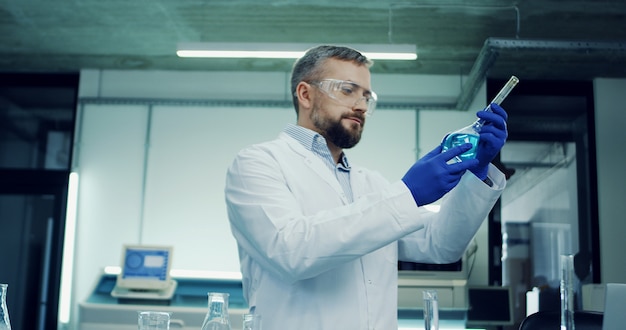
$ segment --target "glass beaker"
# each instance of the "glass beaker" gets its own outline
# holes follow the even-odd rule
[[[229,293],[213,292],[208,292],[208,311],[204,320],[201,330],[231,330],[230,319],[229,321],[228,305]]]
[[[423,293],[424,311],[423,309],[424,319],[424,324],[425,330],[438,330],[439,328],[438,299],[437,290],[424,290]]]
[[[245,330],[262,330],[262,324],[261,326],[262,319],[261,315],[257,314],[244,314],[243,317],[243,325],[242,329]]]
[[[0,330],[11,330],[11,326],[9,317],[8,310],[6,303],[6,297],[8,286],[8,284],[1,284],[0,282],[0,302],[1,306],[0,311]]]
[[[166,312],[148,311],[139,312],[138,319],[138,330],[169,330],[170,322],[170,314]]]
[[[573,255],[560,255],[560,262],[561,271],[560,280],[560,289],[561,311],[561,323],[560,330],[575,330],[574,317],[574,302],[575,286],[574,257]]]

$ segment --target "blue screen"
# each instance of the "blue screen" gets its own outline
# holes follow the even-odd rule
[[[165,250],[155,250],[129,249],[126,250],[125,260],[122,274],[124,279],[148,279],[165,281],[167,278],[169,251]]]

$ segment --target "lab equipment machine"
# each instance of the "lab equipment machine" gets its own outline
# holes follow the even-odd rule
[[[167,246],[125,245],[122,250],[122,269],[117,278],[116,284],[111,294],[114,297],[121,299],[147,299],[166,300],[171,299],[178,283],[170,277],[173,247]]]

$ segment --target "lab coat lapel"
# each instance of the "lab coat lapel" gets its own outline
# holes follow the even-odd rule
[[[331,187],[337,194],[341,198],[343,203],[347,205],[348,200],[341,186],[336,178],[319,156],[309,150],[308,150],[297,141],[285,134],[281,134],[281,137],[285,138],[291,148],[302,158],[302,162]]]
[[[304,158],[304,163],[314,172],[327,183],[328,183],[333,190],[341,197],[343,203],[347,205],[348,201],[342,188],[337,179],[333,175],[333,174],[320,158],[315,155],[312,152],[311,155]]]
[[[360,196],[364,195],[364,191],[365,179],[363,171],[361,168],[357,168],[353,167],[350,173],[350,181],[352,189],[353,197],[354,201],[355,200]]]

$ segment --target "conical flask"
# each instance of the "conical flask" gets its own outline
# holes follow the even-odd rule
[[[0,330],[11,330],[11,325],[10,323],[8,311],[6,303],[6,296],[8,285],[6,284],[0,284],[0,301],[1,305],[0,312]]]
[[[480,132],[484,123],[483,119],[479,119],[468,126],[462,128],[447,135],[442,144],[442,152],[452,148],[466,143],[470,143],[474,146],[469,150],[455,158],[458,163],[464,160],[476,158],[477,148],[479,142]],[[516,76],[512,76],[490,103],[491,104],[500,104],[506,97],[519,81],[519,80]],[[492,111],[489,104],[483,111]]]
[[[229,318],[228,305],[229,293],[212,292],[208,292],[208,311],[204,320],[201,330],[231,330],[231,326]]]

